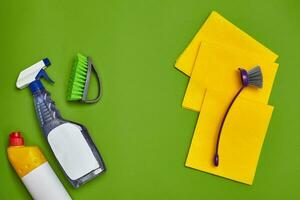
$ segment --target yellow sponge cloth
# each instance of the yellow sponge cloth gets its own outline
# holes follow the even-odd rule
[[[186,166],[244,183],[248,184],[252,184],[261,149],[267,130],[272,113],[274,107],[255,101],[246,99],[241,97],[237,98],[230,111],[224,124],[219,146],[219,158],[220,162],[218,167],[214,166],[213,161],[218,132],[222,118],[231,100],[230,95],[213,91],[207,91],[203,103],[201,112],[196,126],[186,162]]]
[[[278,66],[278,63],[267,62],[254,56],[255,55],[250,56],[241,49],[238,49],[234,47],[217,44],[205,41],[203,41],[200,46],[198,54],[183,101],[183,107],[189,109],[196,111],[200,111],[205,93],[205,89],[222,91],[226,91],[230,97],[233,97],[241,87],[240,73],[238,69],[240,67],[248,70],[258,65],[260,66],[263,76],[263,89],[258,89],[250,87],[242,92],[241,96],[249,99],[258,101],[262,103],[268,103]]]
[[[261,44],[241,30],[228,21],[216,12],[212,12],[204,24],[184,51],[177,60],[175,66],[184,73],[190,76],[192,71],[197,54],[201,41],[206,40],[224,44],[238,48],[250,53],[253,54],[253,52],[261,59],[267,62],[274,62],[278,56],[270,50]]]

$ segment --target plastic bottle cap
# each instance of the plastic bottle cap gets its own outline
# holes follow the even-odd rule
[[[9,137],[9,146],[23,146],[24,144],[24,140],[20,132],[12,132]]]

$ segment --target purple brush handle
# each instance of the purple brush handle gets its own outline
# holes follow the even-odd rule
[[[214,165],[217,167],[219,164],[219,157],[218,153],[220,138],[222,131],[223,126],[230,109],[231,109],[232,106],[236,99],[245,87],[244,84],[243,85],[239,90],[232,100],[228,107],[222,120],[218,134],[218,136],[216,144],[214,159]]]

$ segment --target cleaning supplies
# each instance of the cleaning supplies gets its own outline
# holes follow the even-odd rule
[[[69,85],[68,89],[67,98],[70,101],[79,101],[85,103],[95,103],[99,101],[101,97],[102,91],[102,86],[100,77],[94,66],[93,62],[91,57],[87,57],[82,55],[83,54],[78,53],[75,59],[72,70],[71,75],[71,77],[69,81]],[[88,90],[90,81],[90,77],[92,72],[96,73],[95,74],[98,86],[98,92],[97,96],[93,99],[88,99]]]
[[[54,200],[52,199],[61,200],[71,200],[71,198],[49,164],[39,148],[35,146],[25,146],[23,137],[20,132],[12,132],[9,137],[9,146],[7,150],[9,160],[11,164],[24,184],[31,195],[35,200]]]
[[[189,81],[182,104],[183,107],[200,113],[189,150],[188,156],[186,160],[186,166],[248,184],[252,184],[261,149],[273,111],[273,107],[268,105],[268,102],[272,89],[279,63],[275,63],[278,55],[247,34],[216,12],[213,11],[190,43],[176,61],[175,67],[191,78]],[[239,73],[244,79],[242,90],[240,78],[236,69],[240,66],[243,66]],[[264,86],[257,91],[256,87],[262,87],[262,81],[261,72],[264,76]],[[253,66],[259,66],[261,67],[248,72]],[[243,88],[251,84],[255,87]],[[254,76],[254,79],[249,80],[250,76]]]
[[[45,70],[50,64],[50,60],[46,58],[29,67],[21,72],[17,80],[16,86],[21,89],[28,86],[33,94],[35,109],[43,133],[60,165],[71,184],[76,188],[90,180],[101,173],[105,171],[105,167],[101,157],[87,130],[83,125],[63,119],[60,113],[56,108],[55,104],[41,82],[40,79],[44,78],[48,81],[54,83],[46,73]]]
[[[258,88],[262,88],[263,84],[263,78],[261,70],[259,66],[256,67],[252,69],[247,72],[247,70],[240,68],[240,73],[242,84],[241,88],[239,90],[233,98],[229,105],[221,122],[218,135],[217,140],[214,157],[214,165],[217,166],[219,165],[219,156],[218,152],[219,148],[219,144],[223,126],[227,116],[232,106],[239,95],[244,89],[245,88],[249,86],[253,86]]]

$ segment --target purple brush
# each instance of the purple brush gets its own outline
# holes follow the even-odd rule
[[[214,160],[214,165],[217,166],[219,165],[219,158],[218,151],[220,139],[221,134],[223,126],[229,111],[233,104],[236,99],[243,90],[245,88],[249,86],[253,86],[257,88],[262,88],[263,86],[263,78],[261,70],[259,66],[258,66],[248,71],[244,69],[240,68],[239,68],[242,84],[241,88],[239,90],[232,100],[228,107],[222,120],[218,135],[215,151]]]

